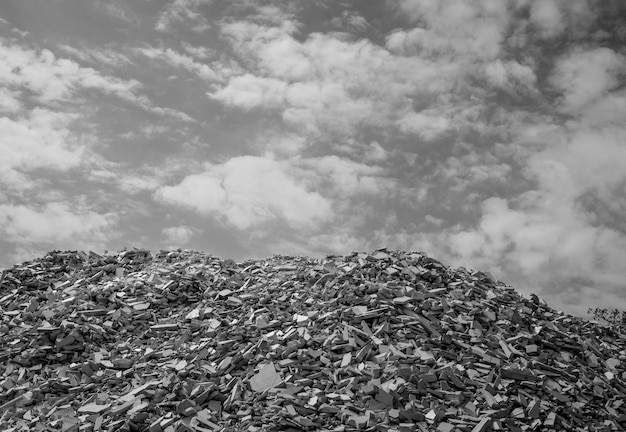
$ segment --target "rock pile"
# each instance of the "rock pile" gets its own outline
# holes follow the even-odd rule
[[[134,249],[107,256],[78,252],[54,252],[4,271],[0,277],[0,430],[7,431],[139,431],[162,432],[191,431],[439,431],[622,431],[626,425],[626,336],[551,309],[537,297],[527,299],[485,273],[449,268],[421,253],[379,251],[315,259],[280,256],[240,264],[190,251],[164,251],[153,256],[146,250]]]

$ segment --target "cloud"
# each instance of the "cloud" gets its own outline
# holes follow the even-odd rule
[[[135,90],[140,87],[140,83],[134,80],[125,80],[115,77],[103,75],[91,68],[82,67],[77,63],[68,59],[56,58],[52,52],[46,49],[37,51],[16,45],[7,45],[3,42],[0,46],[0,83],[11,88],[22,87],[27,89],[35,95],[39,103],[48,103],[69,100],[79,88],[97,89],[107,94],[111,94],[127,100],[136,100]]]
[[[107,238],[108,231],[116,221],[114,215],[110,213],[103,214],[81,206],[77,207],[64,203],[54,202],[32,207],[23,205],[0,204],[0,231],[4,240],[8,242],[23,245],[31,245],[40,248],[47,246],[74,248],[103,243]]]
[[[208,48],[204,46],[195,46],[185,41],[181,42],[183,48],[186,52],[194,57],[202,60],[206,60],[214,56],[215,56],[216,52],[212,49]]]
[[[318,193],[308,190],[300,179],[295,176],[287,163],[260,157],[248,156],[234,157],[223,164],[207,166],[204,172],[186,176],[179,184],[160,188],[156,193],[156,198],[168,204],[186,207],[205,215],[214,217],[228,225],[244,230],[268,223],[284,223],[289,227],[303,229],[313,226],[329,218],[331,209],[330,203]]]
[[[551,305],[581,314],[586,311],[585,298],[604,305],[617,304],[626,305],[623,290],[623,282],[626,278],[623,262],[626,257],[626,225],[620,222],[626,207],[626,130],[623,126],[611,125],[600,128],[588,128],[578,123],[561,127],[556,131],[561,138],[525,156],[525,174],[535,187],[518,194],[505,197],[490,197],[482,201],[480,208],[480,220],[475,227],[460,225],[426,237],[429,243],[453,264],[460,264],[493,271],[500,277],[506,275],[507,282],[526,292],[536,292],[546,298]],[[480,166],[480,160],[467,160],[452,166],[463,169],[472,177]],[[475,184],[481,178],[471,178],[469,184]],[[484,173],[498,174],[490,168]]]
[[[566,196],[570,199],[575,199],[587,190],[593,189],[607,192],[626,179],[626,129],[622,127],[607,127],[599,130],[582,128],[570,132],[570,137],[566,142],[547,148],[543,151],[532,156],[529,162],[528,168],[541,182],[542,187],[556,195]]]
[[[25,117],[19,117],[15,120],[7,117],[0,117],[0,155],[0,182],[6,187],[17,189],[27,189],[33,186],[33,179],[27,175],[43,168],[64,171],[77,167],[81,162],[83,151],[81,144],[72,134],[68,128],[76,116],[54,112],[46,109],[35,108]]]
[[[113,18],[130,23],[139,23],[139,18],[125,5],[122,2],[109,0],[105,1],[100,0],[96,0],[94,4],[95,8],[102,11],[107,15]]]
[[[132,65],[133,61],[126,55],[112,48],[89,48],[83,47],[77,48],[73,46],[65,44],[60,44],[58,47],[61,51],[84,62],[100,65],[106,65],[116,67],[120,67]]]
[[[346,30],[355,33],[359,33],[367,30],[370,26],[369,22],[363,17],[353,11],[349,11],[347,10],[342,12],[341,16],[331,19],[331,25],[336,28],[342,30]]]
[[[535,73],[532,67],[525,65],[513,60],[504,62],[498,59],[485,65],[485,74],[489,83],[496,87],[513,90],[518,87],[526,91],[535,89],[537,78]]]
[[[466,191],[469,189],[475,189],[486,183],[491,184],[499,184],[503,185],[508,184],[512,181],[511,175],[512,167],[508,163],[504,163],[495,156],[487,152],[479,152],[472,150],[463,155],[455,156],[451,156],[441,163],[434,174],[439,183],[451,184],[451,191],[458,192]]]
[[[377,141],[371,141],[365,150],[364,158],[365,162],[374,163],[379,163],[385,161],[390,156],[388,151],[383,148]]]
[[[584,111],[580,113],[581,117],[581,121],[590,126],[605,126],[613,123],[617,125],[621,123],[626,116],[626,90],[617,90],[609,93],[588,105]]]
[[[402,0],[397,4],[400,11],[411,23],[422,24],[417,28],[406,31],[399,31],[391,35],[387,41],[387,47],[396,52],[434,56],[445,54],[451,54],[459,56],[468,56],[479,59],[494,59],[500,54],[502,46],[511,17],[510,10],[510,5],[503,1],[491,0],[468,2],[461,0],[444,0],[440,1],[420,0]]]
[[[296,156],[302,153],[307,146],[307,139],[302,135],[290,133],[268,133],[265,135],[258,138],[258,146],[263,149],[270,156],[288,157],[292,156]]]
[[[595,22],[595,8],[591,6],[595,3],[587,0],[535,0],[530,4],[529,15],[529,21],[532,26],[530,31],[533,32],[533,36],[539,36],[539,38],[548,39],[560,36],[568,33],[575,34],[586,29],[590,25]]]
[[[547,38],[556,36],[562,33],[565,29],[566,24],[565,19],[557,1],[555,0],[543,0],[533,2],[530,9],[530,21],[539,29],[542,34],[542,36]]]
[[[292,163],[302,169],[301,175],[305,178],[312,189],[325,192],[326,195],[342,200],[347,200],[358,196],[367,195],[391,194],[397,186],[394,180],[387,176],[384,169],[377,166],[360,163],[349,159],[336,156],[325,156],[316,158],[303,159]]]
[[[0,113],[13,113],[19,111],[22,107],[20,100],[20,96],[19,92],[11,90],[7,88],[0,88]]]
[[[576,279],[584,279],[589,288],[615,294],[620,292],[626,274],[621,264],[626,257],[626,236],[604,226],[594,226],[567,200],[556,201],[554,196],[539,192],[525,196],[512,209],[507,201],[497,198],[488,199],[483,204],[483,215],[478,229],[474,231],[462,231],[449,237],[450,247],[464,257],[464,261],[475,263],[483,268],[498,266],[510,276],[510,282],[527,291],[539,291],[555,303],[563,305],[562,287],[554,284],[559,281],[563,284]]]
[[[251,109],[261,107],[270,109],[283,107],[286,102],[288,84],[286,82],[272,78],[259,77],[251,74],[240,75],[242,76],[231,77],[226,86],[212,93],[208,93],[208,96],[213,99],[229,105],[245,109]]]
[[[444,116],[440,116],[434,113],[430,114],[410,112],[398,120],[397,124],[402,131],[414,134],[425,140],[432,140],[440,136],[446,132],[451,128],[451,122]]]
[[[219,80],[219,76],[211,67],[206,64],[197,62],[193,57],[186,55],[169,48],[162,48],[151,47],[138,49],[137,51],[151,59],[158,59],[176,68],[180,68],[186,70],[204,80],[211,81]]]
[[[132,79],[126,80],[118,77],[105,75],[90,67],[83,67],[74,61],[63,58],[58,58],[48,49],[35,50],[13,44],[5,44],[5,39],[0,39],[0,84],[13,89],[26,89],[30,97],[40,104],[47,105],[62,103],[69,104],[73,103],[81,90],[90,89],[97,90],[105,94],[115,96],[147,111],[159,115],[172,117],[185,122],[194,121],[190,116],[172,108],[155,106],[149,98],[138,93],[142,86],[140,82]]]
[[[130,175],[126,174],[121,176],[119,175],[115,176],[119,186],[121,190],[129,194],[135,194],[144,191],[154,191],[162,184],[158,178],[147,176],[142,176]]]
[[[557,60],[549,82],[563,95],[560,105],[565,112],[575,112],[606,95],[619,84],[618,75],[626,66],[626,57],[613,51],[609,48],[596,48],[588,50],[574,49]]]
[[[157,20],[155,28],[159,31],[171,31],[174,24],[184,23],[194,31],[199,32],[204,31],[210,27],[209,23],[199,10],[200,5],[210,4],[213,0],[172,0],[160,14]]]
[[[180,247],[188,243],[194,234],[194,230],[188,226],[182,225],[176,226],[168,227],[162,230],[162,233],[165,237],[166,241],[174,247]]]
[[[314,33],[303,39],[294,37],[298,29],[297,23],[284,22],[279,26],[270,27],[248,22],[237,21],[225,24],[221,31],[230,41],[236,53],[250,72],[231,77],[226,84],[209,93],[209,97],[229,105],[247,109],[280,109],[285,123],[308,134],[351,135],[365,125],[372,128],[391,126],[410,109],[415,99],[426,98],[452,89],[456,80],[464,73],[458,64],[439,64],[427,59],[394,55],[387,50],[366,40],[353,41],[343,40],[327,34]]]

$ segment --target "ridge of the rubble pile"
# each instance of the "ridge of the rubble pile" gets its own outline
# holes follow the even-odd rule
[[[278,255],[239,262],[189,250],[160,251],[132,248],[109,254],[77,251],[54,251],[0,272],[0,429],[7,432],[57,430],[71,432],[122,431],[176,432],[237,431],[429,431],[448,432],[521,431],[623,431],[626,426],[626,336],[610,328],[556,311],[535,295],[527,298],[485,272],[451,268],[421,252],[381,250],[318,258]]]

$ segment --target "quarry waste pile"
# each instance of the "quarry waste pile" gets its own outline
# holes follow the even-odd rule
[[[56,251],[1,272],[0,284],[0,431],[193,431],[465,431],[623,431],[626,426],[626,336],[613,329],[556,311],[535,296],[526,298],[484,272],[450,268],[422,253],[381,250],[320,259],[280,256],[238,263],[191,251],[163,251],[153,254],[141,248],[102,256],[92,252]]]

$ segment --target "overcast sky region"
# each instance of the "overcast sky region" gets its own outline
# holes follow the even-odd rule
[[[449,265],[485,270],[524,293],[536,293],[555,308],[583,316],[589,306],[626,308],[626,8],[625,0],[300,0],[1,0],[0,5],[0,268],[58,249],[111,251],[134,246],[152,249],[188,248],[239,261],[278,254],[321,256],[382,248],[423,251]]]

